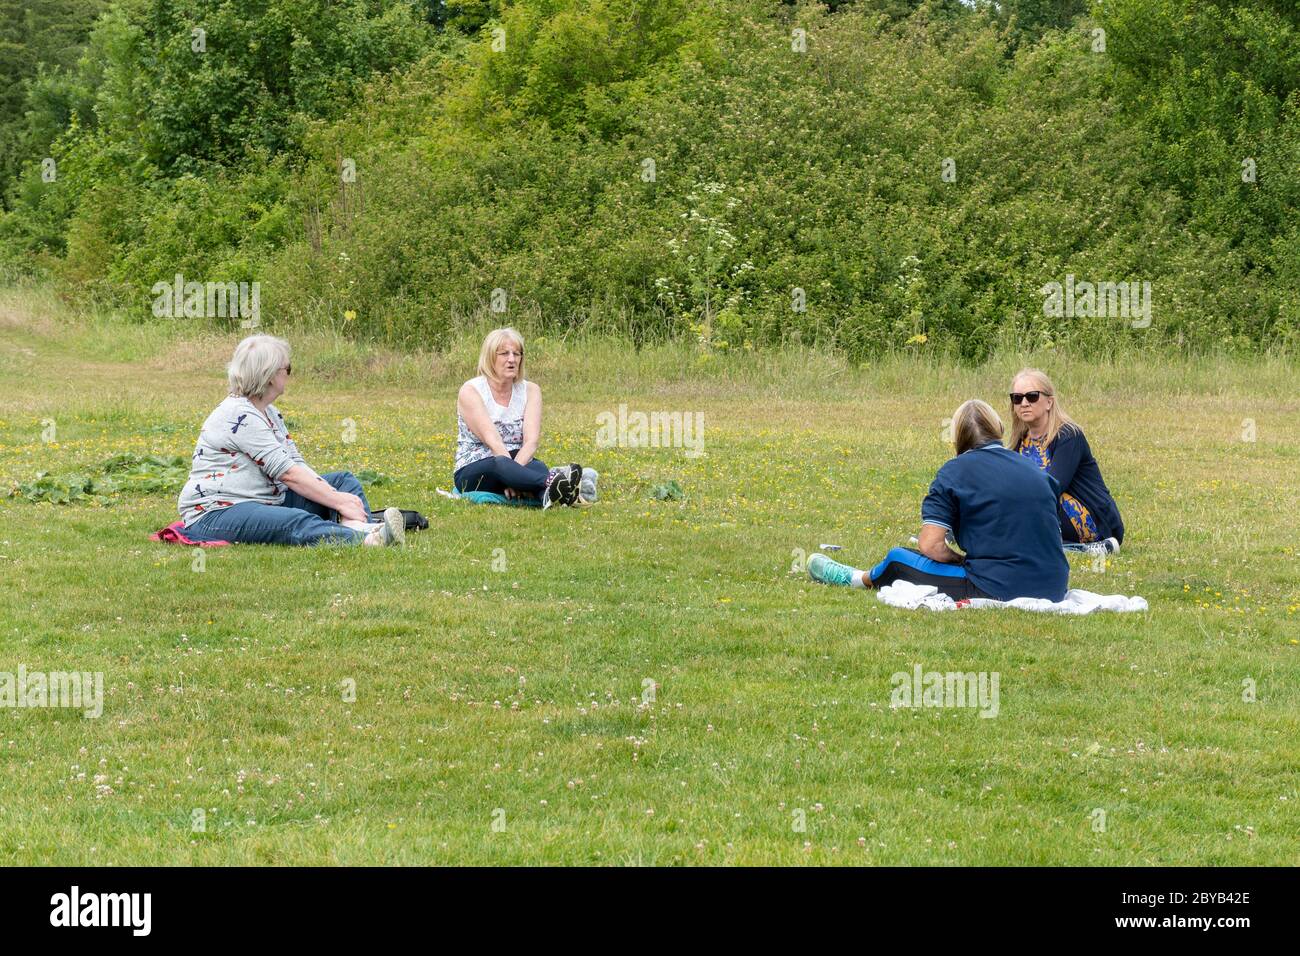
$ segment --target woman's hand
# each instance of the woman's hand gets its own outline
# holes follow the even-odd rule
[[[353,494],[336,490],[304,463],[292,466],[280,476],[280,482],[303,497],[336,512],[339,516],[340,521],[352,521],[370,524],[370,518],[359,497]]]
[[[356,521],[370,523],[370,518],[363,505],[359,496],[345,492],[337,492],[338,496],[333,508],[338,514],[341,521]]]
[[[533,458],[539,446],[541,430],[542,410],[540,388],[534,383],[529,383],[524,417],[522,443],[521,447],[516,454],[514,460],[521,465],[527,465]]]

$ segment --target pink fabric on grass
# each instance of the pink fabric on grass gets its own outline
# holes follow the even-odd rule
[[[173,543],[191,546],[206,547],[216,547],[229,545],[233,542],[221,540],[215,541],[196,541],[186,536],[183,521],[178,520],[154,533],[149,536],[150,540],[166,543]]]

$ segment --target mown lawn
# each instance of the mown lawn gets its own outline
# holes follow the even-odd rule
[[[68,710],[0,709],[0,864],[846,863],[851,864],[1294,864],[1300,861],[1300,586],[1297,581],[1300,452],[1294,365],[1275,360],[1131,360],[1094,367],[1064,356],[1032,356],[1054,374],[1098,453],[1131,535],[1103,571],[1074,558],[1074,586],[1146,596],[1150,613],[1062,619],[1016,612],[902,613],[862,593],[816,587],[791,567],[823,541],[844,545],[844,559],[866,565],[916,531],[919,498],[946,452],[942,421],[968,396],[998,399],[1023,356],[962,369],[907,356],[857,369],[816,353],[699,358],[684,347],[634,353],[608,343],[531,342],[528,372],[547,396],[543,459],[591,463],[603,473],[599,505],[543,513],[465,505],[435,495],[450,482],[455,385],[472,374],[473,340],[443,356],[373,356],[331,340],[295,337],[294,376],[281,407],[318,470],[372,468],[387,478],[371,502],[419,508],[431,521],[404,551],[240,547],[208,550],[200,572],[189,549],[149,543],[147,533],[174,519],[175,491],[63,506],[0,497],[0,669],[103,671],[106,701],[99,720]],[[199,423],[224,392],[222,365],[236,336],[98,324],[75,328],[11,292],[0,298],[0,494],[40,472],[90,468],[119,451],[189,456]],[[677,449],[596,449],[596,416],[623,402],[633,410],[703,412],[707,455],[692,459]],[[991,720],[970,709],[890,709],[891,674],[923,669],[1000,673],[1000,714]],[[651,488],[674,479],[686,500],[654,501]],[[57,443],[41,440],[46,419],[56,422]]]

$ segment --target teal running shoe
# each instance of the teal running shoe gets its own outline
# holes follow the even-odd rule
[[[854,569],[844,564],[837,562],[822,554],[816,553],[808,558],[807,567],[808,573],[813,580],[830,585],[851,586]]]

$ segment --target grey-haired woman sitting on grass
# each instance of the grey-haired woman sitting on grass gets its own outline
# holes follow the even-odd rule
[[[239,342],[228,368],[229,396],[216,407],[203,424],[193,458],[191,473],[179,496],[178,508],[188,537],[197,541],[307,545],[329,542],[380,546],[405,543],[405,524],[400,509],[385,509],[382,522],[374,523],[360,482],[347,470],[319,475],[308,465],[287,432],[283,417],[272,403],[284,392],[291,372],[289,344],[270,335],[254,335]]]

